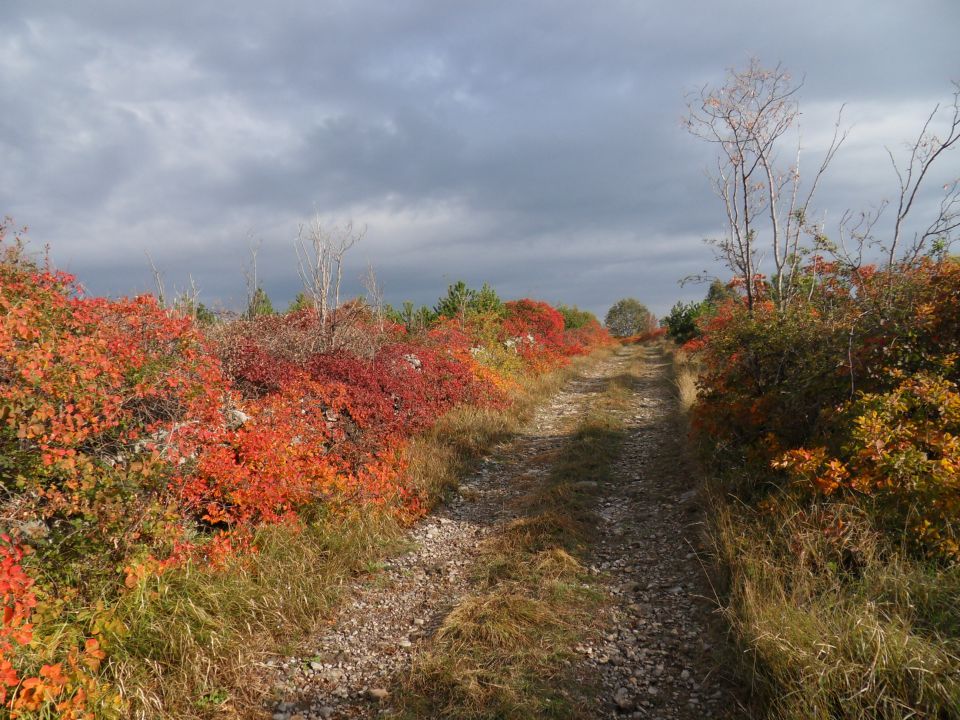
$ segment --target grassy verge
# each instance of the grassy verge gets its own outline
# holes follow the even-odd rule
[[[404,682],[400,702],[407,718],[438,717],[473,719],[565,718],[578,716],[578,701],[567,678],[575,644],[590,630],[600,598],[579,558],[595,524],[593,509],[600,484],[610,481],[613,462],[625,430],[615,411],[627,403],[629,379],[612,382],[587,415],[581,417],[551,461],[551,469],[547,477],[534,479],[528,493],[516,503],[519,517],[486,544],[476,572],[478,591],[462,601],[446,618],[427,649],[416,658]]]
[[[679,348],[671,347],[669,351],[672,363],[672,376],[673,384],[681,412],[685,415],[691,410],[696,401],[697,395],[697,380],[699,372],[696,362],[690,354]]]
[[[150,579],[126,595],[106,631],[111,655],[107,670],[130,702],[129,718],[224,718],[249,716],[267,692],[256,667],[309,635],[319,622],[330,615],[344,583],[395,549],[402,531],[393,517],[365,509],[349,517],[318,517],[298,527],[273,526],[261,529],[256,540],[261,552],[217,571],[191,564]],[[508,409],[495,410],[461,407],[446,415],[431,431],[415,439],[409,447],[410,480],[433,503],[458,481],[481,455],[523,426],[535,407],[562,386],[565,381],[602,357],[603,353],[576,359],[564,369],[525,382]]]
[[[743,683],[751,689],[757,716],[787,720],[858,720],[923,718],[960,719],[960,568],[939,568],[914,560],[873,527],[864,511],[844,506],[827,508],[797,501],[787,491],[757,506],[745,505],[723,491],[719,482],[708,483],[710,533],[721,581],[725,616],[741,652]],[[684,394],[698,370],[688,357],[674,353],[674,373],[679,405],[684,412],[693,405]]]

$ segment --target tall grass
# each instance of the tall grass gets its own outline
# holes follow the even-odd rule
[[[750,690],[755,716],[779,720],[906,720],[910,718],[960,719],[960,567],[944,568],[918,562],[872,527],[864,510],[849,506],[827,509],[794,499],[788,491],[757,507],[744,504],[724,491],[738,483],[707,477],[709,536],[714,552],[723,612],[740,652],[742,678]],[[673,351],[673,371],[679,409],[686,414],[694,404],[685,388],[696,388],[697,363],[680,351]]]
[[[390,550],[401,533],[396,521],[385,513],[357,513],[352,516],[314,522],[293,527],[275,525],[260,529],[256,539],[259,551],[218,570],[191,564],[151,578],[123,597],[116,618],[124,625],[110,659],[119,687],[132,704],[131,713],[134,718],[236,716],[257,705],[268,691],[256,668],[301,636],[310,632],[317,620],[329,614],[345,582],[377,557]]]
[[[699,374],[699,366],[695,358],[689,353],[671,342],[663,345],[664,351],[671,360],[671,381],[679,406],[681,413],[685,415],[690,412],[697,399],[697,381]]]
[[[938,572],[899,555],[886,552],[878,539],[861,530],[840,549],[801,513],[763,517],[748,509],[726,505],[713,520],[717,552],[730,575],[725,614],[749,663],[745,665],[759,706],[767,717],[788,720],[945,718],[960,718],[960,606],[960,573],[955,569]]]

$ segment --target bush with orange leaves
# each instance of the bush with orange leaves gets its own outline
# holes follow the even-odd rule
[[[778,311],[771,302],[759,302],[751,314],[741,302],[730,301],[702,323],[698,348],[705,367],[693,425],[713,447],[713,457],[722,467],[746,467],[738,476],[752,479],[733,488],[744,498],[759,497],[778,486],[829,501],[853,502],[864,507],[897,544],[903,533],[917,553],[949,563],[960,562],[960,324],[960,264],[948,259],[930,259],[881,271],[870,268],[849,269],[815,258],[807,269],[808,300]]]
[[[483,366],[477,348],[520,333],[530,338],[516,354],[519,372],[537,372],[604,342],[596,332],[571,345],[565,337],[562,318],[548,305],[527,300],[514,304],[506,322],[499,316],[443,319],[424,332],[410,334],[354,303],[349,328],[338,327],[338,350],[323,352],[331,335],[311,309],[290,315],[238,320],[207,335],[190,318],[163,308],[150,296],[112,300],[86,296],[73,277],[30,259],[18,237],[7,240],[7,225],[0,225],[0,507],[6,528],[0,547],[0,715],[8,717],[120,718],[127,708],[109,680],[111,643],[122,643],[126,630],[114,613],[114,602],[155,575],[193,559],[215,568],[238,553],[253,552],[257,528],[272,523],[303,523],[305,518],[370,504],[383,507],[403,521],[419,517],[427,505],[408,482],[405,451],[408,442],[458,405],[503,405],[512,379],[497,365]]]

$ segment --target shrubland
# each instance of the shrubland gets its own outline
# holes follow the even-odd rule
[[[697,132],[722,145],[718,191],[729,204],[730,178],[749,181],[755,203],[773,218],[769,228],[761,224],[762,214],[730,214],[730,234],[716,245],[735,277],[723,294],[701,304],[676,306],[665,324],[683,347],[676,356],[677,384],[710,478],[711,535],[722,576],[724,610],[744,657],[743,672],[760,714],[781,719],[960,717],[960,618],[956,603],[960,566],[960,267],[948,251],[952,232],[960,225],[960,186],[950,182],[933,220],[906,244],[903,226],[931,164],[960,139],[960,110],[956,95],[945,133],[928,132],[932,114],[899,175],[901,193],[891,233],[883,243],[874,233],[883,207],[837,229],[843,243],[831,244],[823,227],[807,223],[806,209],[813,194],[791,192],[796,204],[777,182],[751,181],[749,174],[771,162],[775,139],[764,128],[785,132],[797,114],[788,77],[780,68],[768,72],[753,64],[744,72],[731,71],[726,87],[698,95],[691,122]],[[760,228],[773,237],[774,272],[769,279],[759,274]],[[769,173],[799,187],[798,169]],[[843,138],[835,134],[820,173]]]
[[[960,294],[960,263],[942,257],[880,271],[864,267],[853,272],[815,258],[804,275],[814,286],[806,301],[781,312],[761,296],[751,313],[744,301],[730,300],[701,324],[701,336],[684,346],[697,362],[699,393],[689,416],[715,480],[713,537],[728,578],[727,614],[744,648],[754,688],[773,718],[833,718],[957,717],[960,712],[960,619],[953,601],[958,585],[960,513],[960,423],[960,328],[955,307]],[[689,403],[690,361],[676,378]]]
[[[271,312],[264,294],[255,311],[227,321],[197,323],[197,313],[164,307],[151,296],[115,299],[88,297],[73,278],[33,258],[5,224],[0,232],[0,498],[0,606],[0,716],[102,718],[197,716],[234,710],[256,697],[257,687],[246,687],[250,663],[314,622],[335,598],[335,588],[383,549],[396,528],[421,516],[477,454],[517,426],[538,392],[548,391],[570,360],[610,342],[595,320],[569,330],[558,310],[532,299],[502,303],[488,286],[469,296],[481,301],[440,310],[423,322],[400,324],[360,301],[325,306],[325,319],[306,296],[284,315]]]

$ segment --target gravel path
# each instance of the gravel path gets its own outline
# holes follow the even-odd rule
[[[693,475],[684,459],[664,364],[655,349],[624,349],[571,382],[538,412],[524,433],[496,448],[476,472],[462,482],[458,494],[408,533],[411,550],[387,561],[382,570],[357,583],[328,629],[305,645],[311,652],[274,663],[275,689],[284,700],[265,713],[274,720],[389,716],[391,678],[408,666],[412,652],[426,642],[458,600],[471,592],[470,570],[482,541],[512,519],[510,501],[530,479],[548,472],[552,450],[565,441],[563,433],[611,377],[625,373],[640,354],[646,355],[628,418],[629,435],[617,465],[618,480],[600,500],[599,511],[604,521],[591,559],[599,581],[612,598],[602,619],[606,631],[599,641],[578,648],[582,661],[574,673],[590,691],[596,712],[588,717],[699,718],[732,717],[730,696],[712,668],[707,618],[713,606],[699,598],[706,593],[702,572],[688,539],[696,535],[697,509]]]
[[[607,632],[602,642],[582,647],[585,677],[598,670],[603,690],[593,717],[625,717],[671,719],[744,718],[731,683],[718,672],[718,658],[728,651],[719,621],[714,615],[716,604],[697,552],[702,528],[702,510],[698,501],[696,470],[685,449],[684,430],[676,417],[676,401],[669,377],[669,360],[656,345],[642,348],[642,363],[635,371],[633,406],[626,419],[628,431],[608,494],[600,500],[598,511],[603,520],[593,551],[593,566],[605,579],[611,599],[605,617]]]

